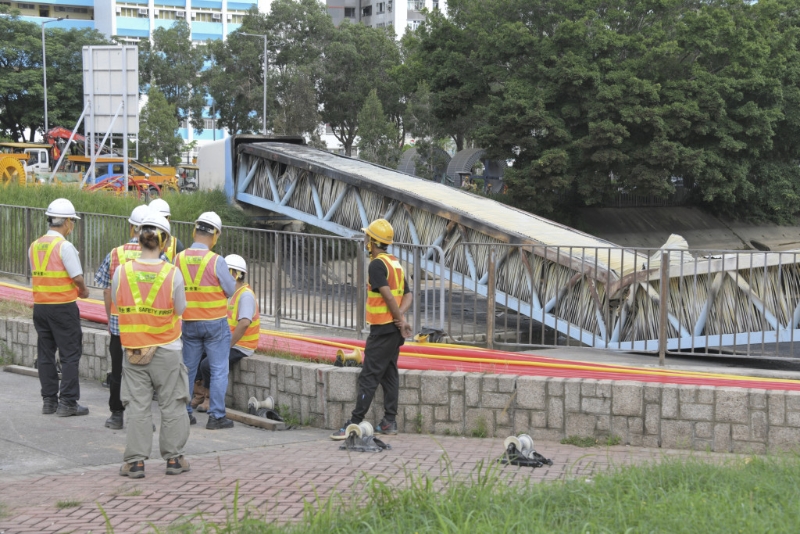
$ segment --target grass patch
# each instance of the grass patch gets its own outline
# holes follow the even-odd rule
[[[6,506],[2,503],[0,501],[0,518],[3,518],[7,516],[8,514],[8,512]]]
[[[423,423],[424,421],[422,413],[418,413],[414,418],[414,422],[416,433],[421,434],[423,429]]]
[[[286,426],[304,426],[304,423],[297,414],[293,413],[290,406],[287,404],[282,404],[277,406],[277,410],[278,414],[282,417]]]
[[[55,506],[59,509],[63,509],[75,507],[79,507],[83,502],[76,500],[58,500]]]
[[[68,186],[24,187],[13,184],[3,188],[2,203],[15,206],[23,206],[45,208],[56,198],[68,198],[79,213],[96,213],[112,215],[128,216],[134,207],[144,202],[132,196],[125,197],[106,193],[94,193]],[[168,193],[162,196],[170,205],[173,221],[193,221],[204,211],[215,211],[221,218],[224,224],[230,226],[248,226],[250,219],[243,211],[229,204],[225,195],[220,189],[211,191],[200,191],[190,194]]]
[[[688,533],[701,532],[794,532],[800,519],[800,507],[796,499],[800,477],[800,464],[796,457],[734,458],[721,465],[709,463],[699,456],[684,459],[668,458],[657,464],[626,467],[591,477],[562,482],[510,483],[503,468],[496,465],[481,465],[467,477],[457,477],[448,468],[441,480],[445,489],[439,489],[433,478],[409,471],[407,482],[399,487],[376,477],[367,478],[355,492],[332,493],[332,497],[307,505],[303,519],[296,524],[280,525],[262,520],[263,512],[250,511],[241,519],[232,513],[227,524],[219,525],[197,519],[170,532],[219,532],[304,533],[446,532],[452,533],[495,532],[541,533],[648,532]]]
[[[598,446],[613,446],[621,444],[621,437],[612,435],[605,438],[569,436],[560,441],[561,444],[566,444],[584,448]]]
[[[121,496],[130,497],[138,496],[142,494],[142,490],[137,488],[135,488],[127,492],[121,494]]]
[[[470,433],[472,437],[481,438],[486,438],[489,434],[485,418],[481,416],[477,419],[476,423],[476,427]]]
[[[12,300],[0,299],[0,317],[17,317],[32,318],[33,314],[32,307],[22,302]]]

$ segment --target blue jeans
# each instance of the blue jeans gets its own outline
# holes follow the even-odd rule
[[[230,350],[231,333],[226,318],[207,321],[184,321],[182,328],[183,352],[183,360],[189,372],[189,398],[192,398],[194,385],[201,357],[204,351],[209,361],[211,376],[211,386],[209,394],[209,415],[219,418],[224,417],[226,413],[225,404],[225,395],[227,390],[229,369],[228,358]],[[187,405],[188,412],[192,413],[191,405]]]

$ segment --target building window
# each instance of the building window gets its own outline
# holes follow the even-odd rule
[[[354,19],[356,15],[355,11],[356,11],[354,7],[345,7],[344,10],[344,17]]]
[[[408,21],[407,25],[409,29],[414,30],[416,30],[420,25],[422,21],[418,20],[410,20],[412,21]]]
[[[119,16],[121,17],[125,17],[138,18],[138,9],[136,8],[132,8],[124,7],[120,9]]]
[[[363,8],[362,9],[362,17],[367,17],[372,15],[372,6],[367,6]]]
[[[201,12],[195,12],[194,20],[201,22],[221,22],[221,13]]]
[[[425,7],[425,0],[408,0],[408,10],[411,11],[421,11],[426,8]]]
[[[377,26],[375,27],[379,28],[383,28],[385,27],[385,23],[379,23],[375,25]]]
[[[176,20],[176,12],[172,10],[168,10],[158,9],[158,13],[156,16],[156,18],[164,20]]]
[[[433,9],[435,10],[439,10],[439,1],[437,0],[433,0]]]
[[[34,4],[22,3],[17,3],[18,8],[21,9],[26,9],[31,10],[35,9],[35,5]]]
[[[244,20],[244,14],[229,14],[229,22],[236,24],[242,24]]]
[[[380,2],[376,4],[376,12],[379,14],[381,14],[385,12],[385,4],[384,2]]]

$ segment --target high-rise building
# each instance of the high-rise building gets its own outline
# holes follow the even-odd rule
[[[3,0],[0,4],[8,7],[12,10],[18,11],[21,20],[38,24],[54,18],[61,18],[65,20],[49,23],[47,28],[58,27],[67,29],[74,28],[94,28],[94,0],[63,0],[49,1],[45,3],[39,2],[15,2]]]
[[[192,40],[199,43],[211,39],[221,39],[239,28],[248,9],[256,5],[263,12],[269,12],[271,0],[128,0],[124,1],[108,0],[95,0],[96,29],[109,36],[115,36],[132,43],[148,38],[156,28],[168,28],[178,19],[186,20],[192,31]]]
[[[402,36],[407,28],[416,29],[425,18],[423,8],[429,11],[438,10],[446,10],[447,0],[326,0],[327,10],[337,27],[346,19],[352,22],[360,22],[371,27],[376,27],[380,28],[393,26],[398,38]]]

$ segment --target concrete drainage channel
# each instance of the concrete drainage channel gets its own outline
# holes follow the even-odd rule
[[[800,392],[757,389],[600,380],[434,371],[400,370],[400,407],[397,419],[399,432],[475,436],[505,436],[528,434],[535,440],[557,441],[569,436],[604,438],[614,436],[626,445],[733,452],[757,453],[795,448],[800,441]],[[249,424],[246,411],[251,397],[261,400],[271,396],[277,405],[305,425],[336,430],[353,410],[359,369],[275,358],[257,354],[241,361],[231,374],[225,404],[242,414],[240,421]],[[1,357],[13,364],[32,367],[36,351],[36,333],[30,319],[0,319]],[[102,380],[108,369],[107,346],[109,337],[105,331],[86,329],[80,371],[82,378]],[[379,388],[366,421],[378,421],[382,415],[382,393]]]

